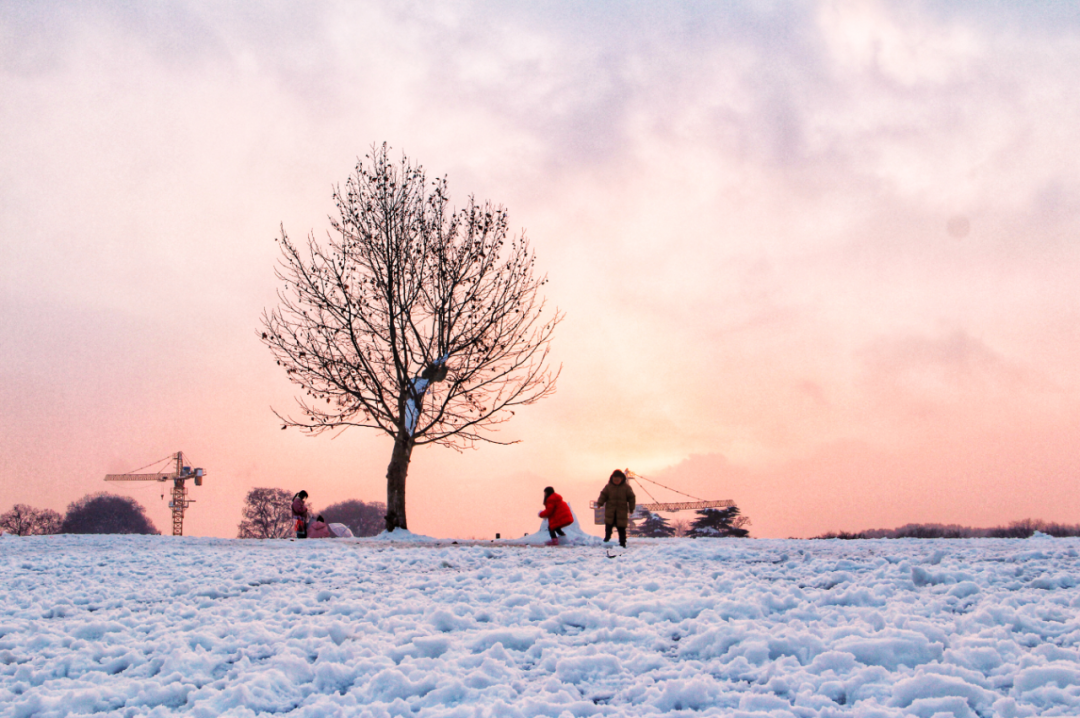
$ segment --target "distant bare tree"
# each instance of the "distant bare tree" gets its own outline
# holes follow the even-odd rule
[[[11,510],[0,516],[0,529],[9,533],[21,536],[26,536],[35,533],[35,529],[38,510],[25,504],[16,504]]]
[[[283,489],[273,488],[253,488],[247,495],[242,513],[243,519],[238,528],[238,538],[270,539],[283,538],[292,535],[294,522],[291,512],[292,495]]]
[[[102,492],[85,496],[69,505],[60,532],[76,534],[156,534],[160,533],[145,513],[145,509],[133,498],[115,495]]]
[[[318,512],[327,523],[340,523],[349,527],[355,537],[375,536],[383,529],[386,512],[386,505],[381,502],[364,502],[356,499],[335,503]]]
[[[37,512],[34,524],[33,533],[40,535],[48,535],[61,533],[63,522],[63,517],[56,511],[49,509],[42,509]]]
[[[23,504],[16,504],[13,509],[0,516],[0,529],[17,535],[40,535],[60,533],[63,520],[60,514],[50,509],[39,509]]]
[[[688,533],[691,527],[691,522],[685,518],[671,521],[671,525],[674,530],[674,535],[677,537],[683,537]]]
[[[451,210],[446,178],[428,184],[422,168],[403,157],[398,165],[390,160],[385,143],[358,165],[344,188],[333,193],[339,216],[330,219],[335,232],[323,246],[310,235],[306,245],[294,246],[282,228],[279,307],[263,314],[261,338],[290,378],[308,398],[299,400],[299,419],[278,414],[285,424],[313,434],[342,427],[376,428],[393,438],[394,445],[387,473],[386,529],[407,528],[405,487],[413,447],[434,442],[460,450],[483,442],[498,443],[489,432],[514,415],[513,407],[530,404],[554,392],[557,375],[546,366],[550,341],[561,314],[542,315],[545,302],[538,292],[547,278],[534,276],[535,257],[523,235],[508,241],[507,210],[470,198],[463,209]]]

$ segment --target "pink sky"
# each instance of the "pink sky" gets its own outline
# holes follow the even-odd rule
[[[1028,517],[1080,524],[1080,234],[1080,96],[1075,90],[1080,9],[1075,3],[834,3],[754,4],[496,3],[315,3],[256,8],[248,3],[147,4],[0,3],[0,512],[19,502],[61,511],[84,494],[110,489],[137,498],[165,533],[171,525],[159,484],[105,485],[103,478],[182,450],[209,474],[184,525],[189,535],[235,536],[244,494],[256,485],[308,491],[317,507],[348,498],[383,500],[391,440],[372,431],[308,438],[281,430],[269,407],[288,408],[294,392],[256,335],[262,308],[275,304],[275,237],[282,223],[293,238],[327,229],[332,190],[373,143],[386,142],[448,180],[458,202],[470,194],[507,205],[512,226],[526,228],[548,276],[547,298],[568,315],[552,347],[563,368],[557,395],[519,413],[498,437],[522,443],[458,453],[434,446],[416,450],[409,478],[409,528],[431,536],[484,537],[535,531],[544,485],[554,485],[583,516],[613,467],[626,467],[701,497],[734,499],[752,520],[752,535],[779,538],[931,521],[990,526]]]

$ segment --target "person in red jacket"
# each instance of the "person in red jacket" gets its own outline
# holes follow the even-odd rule
[[[558,536],[566,537],[563,528],[573,523],[574,518],[569,506],[559,494],[555,493],[554,488],[549,486],[544,489],[544,499],[545,509],[539,513],[539,517],[547,519],[550,538],[548,545],[559,545]]]

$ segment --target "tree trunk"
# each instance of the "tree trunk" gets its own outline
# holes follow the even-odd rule
[[[385,517],[385,523],[386,531],[391,532],[398,528],[407,529],[406,507],[405,503],[406,487],[406,478],[414,444],[414,440],[403,428],[399,428],[387,474],[387,513]]]

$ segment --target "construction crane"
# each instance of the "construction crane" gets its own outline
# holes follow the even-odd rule
[[[731,500],[706,500],[698,498],[637,474],[629,469],[625,469],[627,481],[634,481],[643,492],[653,501],[649,503],[637,503],[635,514],[642,510],[652,512],[672,512],[686,510],[699,510],[709,508],[725,508],[735,506],[735,502]],[[642,481],[647,482],[694,500],[693,501],[675,502],[658,502],[644,485]],[[596,505],[596,502],[590,502],[590,507],[594,509],[594,524],[601,525],[605,523],[605,509]]]
[[[196,486],[201,486],[206,472],[201,468],[193,468],[185,462],[183,452],[178,452],[159,461],[148,464],[145,468],[170,462],[175,461],[175,470],[167,472],[138,473],[142,468],[130,473],[106,475],[105,481],[173,481],[172,498],[168,505],[172,510],[173,536],[182,536],[183,519],[185,510],[194,500],[187,498],[188,492],[186,482],[191,479]]]

